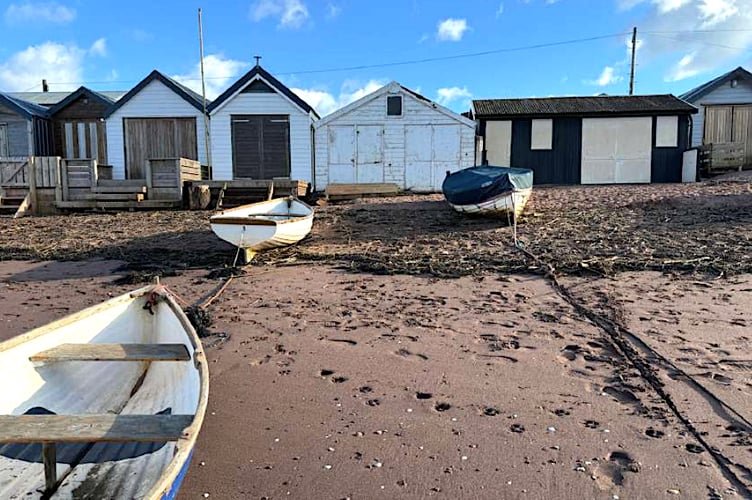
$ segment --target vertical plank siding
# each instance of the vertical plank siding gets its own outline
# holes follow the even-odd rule
[[[195,125],[193,143],[179,152],[186,153],[195,147],[195,155],[189,155],[203,164],[206,164],[204,133],[204,121],[202,113],[158,80],[154,80],[147,85],[136,95],[106,119],[107,151],[109,162],[113,167],[113,178],[118,179],[126,179],[126,162],[125,119],[134,118],[162,118],[180,121],[184,119],[191,120]],[[179,140],[182,144],[182,139],[175,139],[174,130],[172,136],[163,138],[174,146]],[[188,137],[193,133],[179,128],[181,137]],[[175,157],[178,153],[173,153],[167,157]],[[139,136],[146,142],[146,136]]]
[[[404,189],[409,189],[407,170],[413,168],[409,163],[406,152],[407,130],[412,127],[455,126],[459,128],[459,163],[452,166],[451,170],[473,166],[475,162],[475,126],[434,108],[432,103],[420,100],[410,93],[400,89],[399,94],[403,97],[402,116],[387,116],[386,98],[388,94],[380,94],[359,106],[323,125],[315,127],[315,190],[320,191],[326,189],[328,183],[347,182],[337,178],[329,165],[341,164],[341,158],[330,158],[330,146],[332,139],[339,131],[349,127],[355,132],[359,126],[381,126],[383,130],[383,165],[384,177],[382,182],[393,183]],[[434,179],[433,184],[440,184],[442,180]]]
[[[8,145],[7,157],[26,157],[30,156],[34,153],[29,150],[28,121],[24,117],[17,114],[12,110],[0,105],[0,123],[6,124],[6,137]]]
[[[534,184],[580,184],[581,180],[582,118],[553,118],[553,138],[551,150],[531,150],[532,119],[517,119],[513,121],[512,126],[511,166],[532,169],[534,173]]]
[[[738,80],[736,88],[732,88],[729,82],[717,88],[695,101],[689,102],[699,108],[699,113],[693,116],[693,128],[691,142],[692,147],[702,146],[706,127],[706,116],[707,108],[717,105],[741,105],[752,104],[752,83],[744,80]]]

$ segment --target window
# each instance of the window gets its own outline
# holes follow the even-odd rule
[[[531,150],[551,150],[552,148],[553,123],[552,119],[538,119],[532,120],[531,135]]]
[[[402,116],[402,96],[387,96],[387,116]]]
[[[656,147],[669,147],[674,148],[678,146],[678,116],[658,116],[656,122]]]

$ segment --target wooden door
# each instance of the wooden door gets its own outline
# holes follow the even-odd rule
[[[381,125],[368,125],[364,126],[357,126],[356,133],[356,183],[384,183],[383,145],[382,140],[383,133],[383,129]]]
[[[107,164],[106,147],[106,134],[105,123],[99,120],[82,120],[58,123],[56,126],[61,134],[61,145],[59,149],[62,156],[67,159],[81,160],[82,159],[95,159],[101,164]]]
[[[331,125],[327,127],[328,143],[328,183],[355,183],[355,127],[351,125],[339,126]]]
[[[8,157],[9,155],[8,135],[7,130],[7,124],[0,124],[0,157]]]
[[[145,175],[146,162],[150,159],[167,159],[181,157],[198,161],[196,126],[196,119],[192,117],[182,117],[178,118],[124,118],[125,154],[126,174],[129,179],[142,179]]]
[[[649,183],[651,179],[652,133],[652,117],[636,117],[634,118],[585,118],[582,122],[582,141],[581,180],[582,184],[643,183]]]
[[[231,128],[233,155],[233,178],[268,179],[279,177],[290,177],[290,130],[289,115],[231,115]]]
[[[733,106],[706,106],[705,110],[703,144],[726,143],[732,141]]]
[[[744,143],[745,147],[745,166],[752,165],[752,106],[747,105],[743,106],[733,106],[732,135],[732,142]]]
[[[429,125],[409,125],[405,127],[405,188],[410,190],[419,191],[429,191],[433,184],[432,175],[432,162],[433,158],[432,145],[433,128]]]

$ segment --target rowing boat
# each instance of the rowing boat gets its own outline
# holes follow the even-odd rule
[[[442,190],[446,199],[455,210],[461,213],[483,215],[508,216],[515,219],[521,215],[527,202],[532,194],[533,178],[533,171],[529,169],[491,166],[484,165],[472,167],[452,173],[448,172],[442,186]]]
[[[241,206],[223,211],[210,218],[211,228],[218,237],[245,251],[245,260],[249,263],[256,252],[289,245],[296,243],[304,238],[312,228],[314,211],[312,207],[293,197],[285,197]]]
[[[0,498],[51,499],[135,498],[153,500],[174,498],[187,470],[206,408],[208,392],[208,371],[201,343],[186,316],[165,287],[154,285],[120,296],[21,335],[0,344]]]

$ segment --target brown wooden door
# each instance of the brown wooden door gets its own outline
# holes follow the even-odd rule
[[[734,106],[733,111],[732,142],[736,142],[745,144],[745,165],[752,165],[752,105],[746,105],[744,106]]]
[[[277,177],[290,177],[290,142],[289,115],[232,115],[231,120],[231,127],[233,154],[233,178],[270,179]]]
[[[101,164],[107,164],[106,145],[106,128],[104,122],[97,120],[90,120],[86,120],[57,122],[55,126],[59,129],[58,135],[61,145],[58,149],[63,157],[67,159],[95,159]]]
[[[705,108],[704,131],[704,136],[703,143],[706,144],[732,142],[733,106],[708,106]]]
[[[198,161],[196,126],[196,118],[124,118],[125,153],[126,175],[128,179],[141,179],[145,177],[146,162],[150,159],[165,159],[181,157]]]

